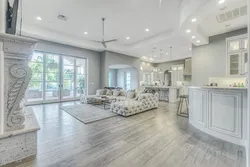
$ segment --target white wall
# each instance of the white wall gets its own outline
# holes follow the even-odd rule
[[[109,86],[108,85],[108,76],[109,66],[111,65],[115,65],[119,64],[128,65],[134,67],[138,71],[137,75],[138,75],[136,79],[138,79],[137,80],[139,84],[140,74],[140,59],[136,57],[133,57],[117,53],[108,51],[106,51],[101,53],[101,66],[100,70],[101,74],[101,87]]]
[[[100,75],[100,61],[101,61],[100,57],[100,53],[98,52],[93,51],[79,48],[61,44],[45,41],[40,40],[35,50],[40,51],[48,52],[53,53],[65,55],[78,57],[87,58],[88,62],[88,94],[95,94],[97,89],[101,88],[100,87],[100,80],[101,82]]]
[[[197,85],[199,85],[208,84],[209,80],[208,82],[209,77],[222,77],[226,76],[226,38],[243,34],[247,34],[247,29],[243,29],[239,30],[214,36],[209,38],[209,42],[211,42],[207,45],[199,46],[193,46],[192,53],[192,84]]]

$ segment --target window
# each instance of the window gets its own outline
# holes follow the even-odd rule
[[[125,90],[130,90],[131,88],[131,76],[130,72],[124,72],[124,80]]]
[[[108,81],[108,86],[111,87],[112,87],[112,72],[109,72]]]

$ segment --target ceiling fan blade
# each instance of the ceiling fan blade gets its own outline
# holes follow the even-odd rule
[[[91,41],[93,42],[102,43],[102,41],[92,40]]]
[[[117,40],[119,39],[111,39],[113,40],[108,40],[104,42],[107,43],[118,41]]]

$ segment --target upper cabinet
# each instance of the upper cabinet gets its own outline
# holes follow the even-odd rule
[[[240,35],[242,36],[237,36],[229,38],[226,39],[227,47],[227,75],[230,76],[244,76],[247,74],[248,70],[248,42],[247,35]]]
[[[192,62],[191,58],[187,58],[189,59],[185,59],[185,64],[184,71],[184,75],[192,75]]]

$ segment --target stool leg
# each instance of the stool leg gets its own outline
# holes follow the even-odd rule
[[[182,99],[180,97],[179,105],[178,103],[177,115],[179,115],[179,111]]]

